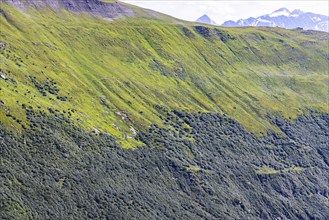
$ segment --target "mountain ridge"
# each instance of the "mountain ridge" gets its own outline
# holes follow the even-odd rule
[[[329,123],[328,92],[329,34],[324,32],[266,27],[250,27],[232,28],[180,21],[161,14],[127,5],[136,16],[122,16],[118,19],[105,19],[92,13],[77,13],[71,10],[54,10],[49,7],[31,8],[24,11],[11,4],[1,2],[0,9],[0,184],[0,219],[210,219],[325,219],[329,214],[329,151],[328,147]]]
[[[235,22],[231,20],[223,23],[222,26],[234,27],[243,26],[268,26],[273,27],[277,26],[279,27],[291,29],[296,28],[301,28],[329,32],[329,17],[324,15],[317,14],[309,12],[304,12],[297,9],[291,12],[286,8],[281,8],[269,14],[264,15],[256,18],[252,17],[245,19],[240,19]]]
[[[109,20],[117,19],[127,17],[142,17],[150,19],[159,20],[168,20],[176,22],[182,22],[180,20],[165,14],[148,9],[142,8],[119,1],[115,0],[47,0],[43,1],[35,0],[1,0],[1,2],[11,5],[20,9],[21,10],[26,12],[30,9],[45,9],[49,8],[59,13],[62,10],[67,10],[76,13],[84,13],[101,18]]]
[[[44,8],[49,7],[56,11],[63,9],[65,9],[76,12],[86,12],[98,16],[106,18],[114,18],[124,16],[135,16],[134,11],[127,7],[117,1],[105,2],[98,0],[91,0],[87,1],[83,0],[48,0],[42,1],[26,0],[20,1],[22,0],[3,0],[1,1],[12,5],[21,9],[25,11],[29,8]]]

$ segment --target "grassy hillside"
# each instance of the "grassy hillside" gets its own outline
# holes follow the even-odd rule
[[[113,22],[85,14],[77,14],[64,10],[56,12],[46,8],[40,9],[30,9],[24,13],[13,6],[1,3],[1,98],[0,113],[1,121],[14,130],[21,131],[22,127],[30,127],[28,120],[24,116],[24,105],[48,112],[57,111],[72,119],[74,123],[90,131],[106,131],[121,139],[124,146],[136,146],[133,130],[144,130],[152,123],[162,124],[161,113],[156,106],[193,112],[217,112],[224,113],[234,118],[254,133],[266,133],[269,129],[279,130],[267,119],[267,115],[279,115],[293,119],[313,109],[325,113],[329,112],[327,104],[328,86],[328,33],[272,28],[246,28],[234,29],[205,26],[166,19],[159,20],[149,19],[146,15],[138,17],[117,19]]]
[[[329,124],[328,89],[329,33],[273,28],[223,28],[181,21],[165,15],[114,1],[82,0],[54,0],[36,1],[2,0],[0,11],[0,198],[0,219],[326,219],[329,214],[329,152],[328,148]],[[20,9],[4,2],[16,4]],[[136,146],[140,148],[124,149]]]

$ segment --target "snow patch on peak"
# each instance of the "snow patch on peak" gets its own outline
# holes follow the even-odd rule
[[[301,15],[297,14],[290,14],[290,17],[299,17]]]
[[[244,23],[245,23],[243,19],[239,19],[241,20],[238,20],[238,24],[240,25],[244,25]]]
[[[271,23],[271,21],[265,19],[259,18],[256,20],[263,23]]]
[[[281,9],[275,11],[268,16],[271,17],[275,17],[284,16],[288,16],[290,15],[290,11],[289,10],[285,8],[281,8]]]
[[[303,14],[304,14],[304,12],[298,9],[295,9],[294,12],[293,10],[289,16],[291,17],[295,17],[296,18]]]
[[[230,22],[228,25],[224,22],[223,26],[265,26],[274,27],[276,26],[289,29],[292,29],[300,27],[305,29],[316,30],[324,31],[329,32],[329,20],[328,16],[317,14],[310,12],[304,12],[298,9],[294,10],[291,12],[285,8],[281,8],[275,11],[270,14],[266,14],[262,16],[256,18],[252,17],[245,19],[240,19],[236,22]]]
[[[312,17],[312,19],[311,17],[312,21],[317,22],[321,21],[321,18],[317,17]]]

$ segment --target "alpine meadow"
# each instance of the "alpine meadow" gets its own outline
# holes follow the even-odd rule
[[[276,27],[222,27],[184,21],[153,11],[117,1],[83,0],[1,0],[0,17],[0,219],[320,219],[329,219],[329,33],[298,28],[290,30]]]

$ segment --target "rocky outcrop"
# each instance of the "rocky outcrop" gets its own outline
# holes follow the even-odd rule
[[[64,9],[74,12],[85,12],[95,16],[110,19],[118,18],[123,17],[130,17],[135,15],[133,10],[122,3],[115,1],[110,3],[104,2],[97,0],[46,0],[42,1],[34,0],[1,0],[1,2],[5,2],[9,4],[13,5],[19,8],[25,12],[28,8],[38,8],[49,7],[56,11]]]

